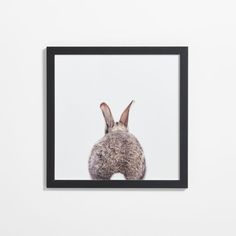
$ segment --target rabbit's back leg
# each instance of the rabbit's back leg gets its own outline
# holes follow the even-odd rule
[[[95,173],[97,174],[91,174],[92,179],[95,180],[110,180],[110,179],[112,175],[102,175],[99,173]]]
[[[139,180],[143,179],[144,175],[145,172],[141,170],[136,171],[138,170],[133,171],[135,170],[132,169],[130,169],[126,171],[125,176],[126,180]]]
[[[91,176],[93,180],[109,180],[113,174],[112,172],[107,170],[106,168],[102,168],[101,166],[101,168],[91,167],[89,170]]]
[[[90,161],[89,166],[89,172],[93,180],[109,180],[114,173],[111,168],[110,169],[108,165],[107,167],[106,161],[100,156],[93,157],[95,156],[93,156]]]
[[[131,160],[131,161],[126,163],[125,172],[124,174],[126,179],[129,180],[140,180],[144,178],[146,169],[145,164],[145,160],[141,158],[140,160],[139,158],[135,160]]]

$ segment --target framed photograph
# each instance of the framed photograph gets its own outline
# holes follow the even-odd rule
[[[188,56],[188,47],[47,47],[47,188],[188,188],[188,183]]]

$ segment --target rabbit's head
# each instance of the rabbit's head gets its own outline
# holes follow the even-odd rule
[[[100,104],[100,107],[102,111],[105,121],[106,125],[105,132],[105,134],[116,131],[123,131],[128,132],[128,125],[129,111],[131,106],[134,101],[131,101],[131,102],[124,111],[121,115],[119,122],[114,122],[114,120],[110,109],[108,105],[105,103],[104,102]]]

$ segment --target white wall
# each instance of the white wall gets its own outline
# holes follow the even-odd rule
[[[18,235],[22,236],[37,235],[63,236],[68,235],[182,235],[236,235],[236,192],[235,188],[236,172],[236,113],[235,109],[236,95],[236,26],[235,1],[203,1],[167,1],[124,1],[101,0],[97,1],[57,1],[48,1],[11,0],[0,2],[0,104],[1,111],[0,120],[0,236]],[[50,45],[190,45],[189,70],[189,190],[45,190],[44,185],[45,179],[44,175],[45,151],[44,139],[45,133],[44,92],[45,68],[42,49]]]

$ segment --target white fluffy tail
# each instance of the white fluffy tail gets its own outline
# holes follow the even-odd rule
[[[111,180],[125,180],[125,178],[123,174],[119,173],[116,173],[112,175]]]

